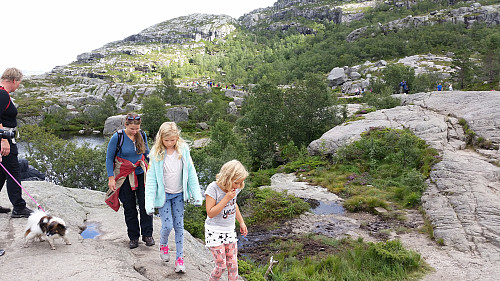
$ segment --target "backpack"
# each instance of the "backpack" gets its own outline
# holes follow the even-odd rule
[[[117,145],[114,157],[115,159],[117,155],[119,151],[120,151],[124,141],[124,133],[123,129],[121,129],[117,131],[118,141],[117,140]],[[146,136],[144,132],[145,131],[139,130],[144,141],[146,144]]]

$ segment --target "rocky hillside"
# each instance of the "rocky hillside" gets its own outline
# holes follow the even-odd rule
[[[279,0],[273,6],[252,11],[238,19],[223,15],[194,14],[164,21],[119,41],[109,43],[102,47],[79,55],[73,63],[56,67],[51,72],[26,79],[20,89],[14,95],[16,102],[21,103],[21,121],[25,123],[38,123],[43,119],[45,114],[53,114],[64,110],[68,112],[66,118],[73,118],[89,112],[100,105],[108,96],[113,97],[120,112],[142,109],[142,99],[152,94],[161,80],[161,70],[167,67],[191,69],[193,73],[176,79],[178,86],[191,88],[214,79],[223,79],[226,73],[234,70],[220,68],[220,59],[224,57],[228,47],[223,45],[226,40],[238,36],[244,38],[253,37],[257,45],[257,38],[271,32],[280,32],[285,37],[296,32],[303,35],[313,36],[324,23],[347,26],[363,19],[366,13],[378,5],[387,5],[387,7],[399,7],[401,3],[381,3],[374,1],[359,1],[355,3],[327,0]],[[396,64],[404,64],[415,68],[417,74],[431,71],[439,74],[444,80],[451,74],[450,64],[452,53],[446,54],[415,54],[405,58],[369,61],[361,65],[344,65],[334,66],[322,74],[327,75],[331,87],[341,86],[344,93],[354,93],[356,89],[367,88],[370,79],[377,76],[381,69],[387,65]],[[345,41],[355,41],[363,37],[395,32],[399,30],[447,22],[471,24],[480,22],[495,27],[499,22],[499,5],[482,6],[478,3],[469,4],[460,2],[461,7],[441,10],[424,15],[407,16],[397,20],[381,23],[377,26],[366,26],[354,30],[346,37]],[[218,77],[211,77],[195,67],[211,68],[210,73]],[[251,71],[256,65],[243,65],[246,71]],[[404,2],[408,5],[415,5],[420,2]],[[239,67],[234,71],[242,71]]]
[[[344,3],[340,1],[308,0],[278,0],[272,7],[255,10],[243,16],[240,20],[241,24],[252,30],[280,30],[285,31],[293,28],[303,34],[314,34],[316,31],[311,23],[318,22],[330,21],[337,24],[348,23],[363,18],[363,8],[374,7],[377,1],[358,1],[355,3]]]
[[[353,31],[347,36],[346,40],[350,42],[354,41],[363,36],[375,36],[376,33],[386,34],[390,32],[397,32],[402,29],[415,28],[426,26],[430,26],[447,22],[455,24],[464,24],[467,28],[471,28],[475,24],[485,24],[489,26],[492,26],[500,24],[500,5],[481,6],[479,3],[474,3],[469,7],[461,7],[456,9],[435,11],[427,15],[415,16],[408,16],[404,18],[388,22],[383,24],[379,22],[378,26],[363,27]]]
[[[308,148],[310,153],[316,154],[325,153],[333,154],[340,146],[360,138],[360,134],[374,127],[384,127],[400,129],[408,128],[432,147],[440,151],[441,161],[433,167],[426,191],[422,197],[424,211],[433,226],[435,238],[451,249],[446,254],[455,261],[445,261],[440,258],[437,262],[437,267],[446,268],[445,272],[434,274],[432,280],[494,280],[499,275],[500,251],[500,155],[499,151],[500,141],[500,123],[500,115],[496,109],[500,106],[500,92],[496,91],[481,92],[435,91],[436,92],[400,96],[403,106],[366,114],[363,119],[336,127],[327,132],[319,139],[311,143]],[[464,121],[477,137],[488,143],[487,148],[466,146],[468,136],[463,127]],[[469,268],[468,272],[457,270],[455,268]],[[418,252],[420,247],[415,247]]]

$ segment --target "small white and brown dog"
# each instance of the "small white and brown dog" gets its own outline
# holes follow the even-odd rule
[[[44,212],[40,210],[36,210],[29,216],[26,227],[25,233],[25,237],[24,248],[29,247],[27,243],[34,240],[37,238],[41,241],[47,240],[52,250],[55,250],[54,239],[57,238],[61,238],[65,241],[66,245],[72,245],[66,236],[67,229],[64,221],[60,218],[48,215]]]

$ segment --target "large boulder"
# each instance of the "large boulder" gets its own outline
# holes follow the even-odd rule
[[[119,115],[117,116],[111,116],[106,119],[103,131],[104,136],[105,135],[111,135],[118,130],[124,128],[124,121],[125,115]]]
[[[167,110],[167,117],[172,121],[177,123],[179,122],[188,121],[189,119],[189,109],[186,107],[172,107]]]
[[[344,68],[336,67],[331,70],[327,78],[329,86],[334,87],[342,84],[347,81],[348,78],[344,70]]]

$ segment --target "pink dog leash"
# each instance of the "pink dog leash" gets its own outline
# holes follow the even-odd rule
[[[22,186],[11,174],[3,165],[0,161],[0,166],[2,166],[2,167],[8,174],[22,189],[31,199],[36,205],[36,206],[44,212],[46,211],[41,207],[41,206]]]

